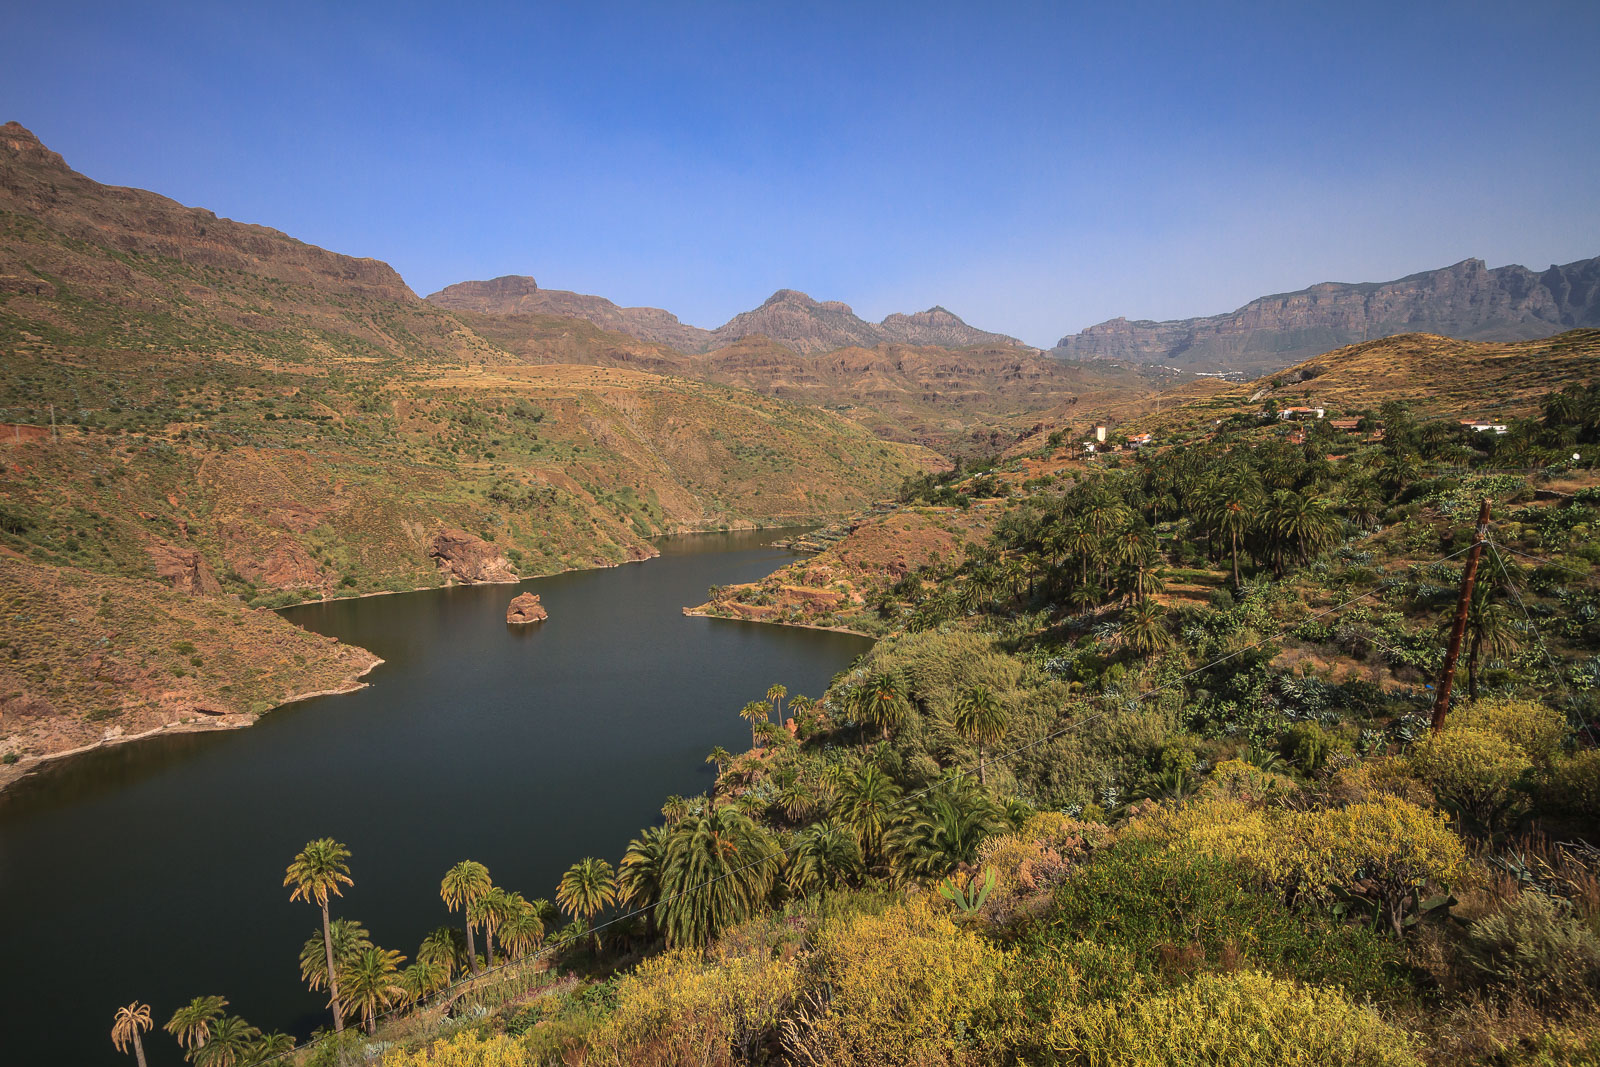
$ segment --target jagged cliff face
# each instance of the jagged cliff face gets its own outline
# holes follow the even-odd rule
[[[460,282],[428,296],[427,300],[441,307],[456,310],[505,315],[533,314],[585,320],[603,329],[624,333],[641,340],[667,345],[685,352],[702,351],[712,344],[712,332],[685,324],[670,312],[654,307],[622,307],[604,297],[540,288],[533,277],[505,276],[491,280]]]
[[[1161,322],[1114,319],[1061,339],[1052,355],[1078,359],[1129,359],[1203,371],[1234,370],[1265,374],[1340,346],[1410,332],[1427,332],[1465,339],[1502,341],[1544,338],[1575,327],[1600,325],[1600,257],[1535,272],[1516,265],[1492,269],[1478,259],[1384,283],[1324,283],[1300,291],[1260,298],[1227,315]]]
[[[765,337],[806,356],[852,346],[872,346],[887,343],[957,347],[981,345],[1022,345],[1016,338],[976,329],[940,306],[913,314],[893,314],[876,324],[860,319],[847,304],[835,301],[820,302],[797,290],[781,289],[758,308],[738,315],[713,331],[687,325],[665,310],[646,307],[622,307],[602,297],[539,288],[532,277],[509,276],[495,279],[457,283],[427,297],[428,302],[449,309],[501,315],[534,314],[578,319],[643,340],[667,345],[687,353],[704,353],[755,336]]]

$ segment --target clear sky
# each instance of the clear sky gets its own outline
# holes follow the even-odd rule
[[[1327,280],[1382,280],[1472,257],[1539,267],[1600,254],[1600,2],[1440,3],[1083,4],[661,3],[52,3],[11,4],[4,18],[0,121],[16,118],[94,179],[146,188],[341,251],[386,259],[423,295],[454,281],[525,272],[547,285],[667,308],[694,325],[714,326],[785,286],[849,303],[866,318],[943,304],[975,324],[1041,344],[1111,316],[1166,318],[1227,311],[1256,296]]]

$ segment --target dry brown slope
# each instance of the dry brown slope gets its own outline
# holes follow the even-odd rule
[[[43,566],[0,554],[0,600],[6,624],[0,630],[0,753],[19,757],[0,766],[0,787],[35,765],[39,759],[100,743],[130,740],[155,731],[239,727],[283,702],[319,692],[347,690],[380,661],[368,651],[300,629],[271,612],[253,610],[225,598],[188,596],[149,581],[111,577],[71,568]]]

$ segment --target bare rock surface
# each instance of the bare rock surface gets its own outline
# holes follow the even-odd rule
[[[544,621],[548,617],[545,609],[540,602],[540,597],[536,594],[524,592],[515,597],[507,608],[507,624],[527,624]]]
[[[428,553],[448,581],[474,584],[512,582],[519,579],[509,561],[495,545],[458,529],[442,529],[434,537]]]

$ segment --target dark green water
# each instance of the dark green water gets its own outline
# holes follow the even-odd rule
[[[852,636],[681,616],[713,584],[753,580],[791,559],[766,531],[666,539],[656,561],[525,582],[543,598],[551,620],[531,628],[507,628],[503,612],[518,586],[459,588],[307,606],[285,613],[301,626],[362,645],[386,659],[362,691],[281,708],[248,730],[166,738],[95,752],[25,780],[0,797],[0,1062],[8,1064],[127,1064],[108,1041],[114,1009],[135,999],[151,1002],[158,1025],[194,995],[221,993],[254,1025],[304,1034],[325,1020],[320,999],[298,983],[298,947],[319,928],[316,910],[287,900],[283,869],[306,839],[332,835],[351,847],[354,882],[335,912],[364,922],[378,943],[412,955],[425,932],[452,920],[437,896],[442,872],[463,857],[486,863],[498,885],[551,899],[561,871],[586,854],[617,860],[632,834],[654,820],[666,795],[704,792],[712,778],[703,756],[716,743],[737,751],[750,737],[736,710],[775,682],[814,696],[869,643]],[[158,1029],[145,1039],[152,1064],[181,1063],[171,1039]]]

